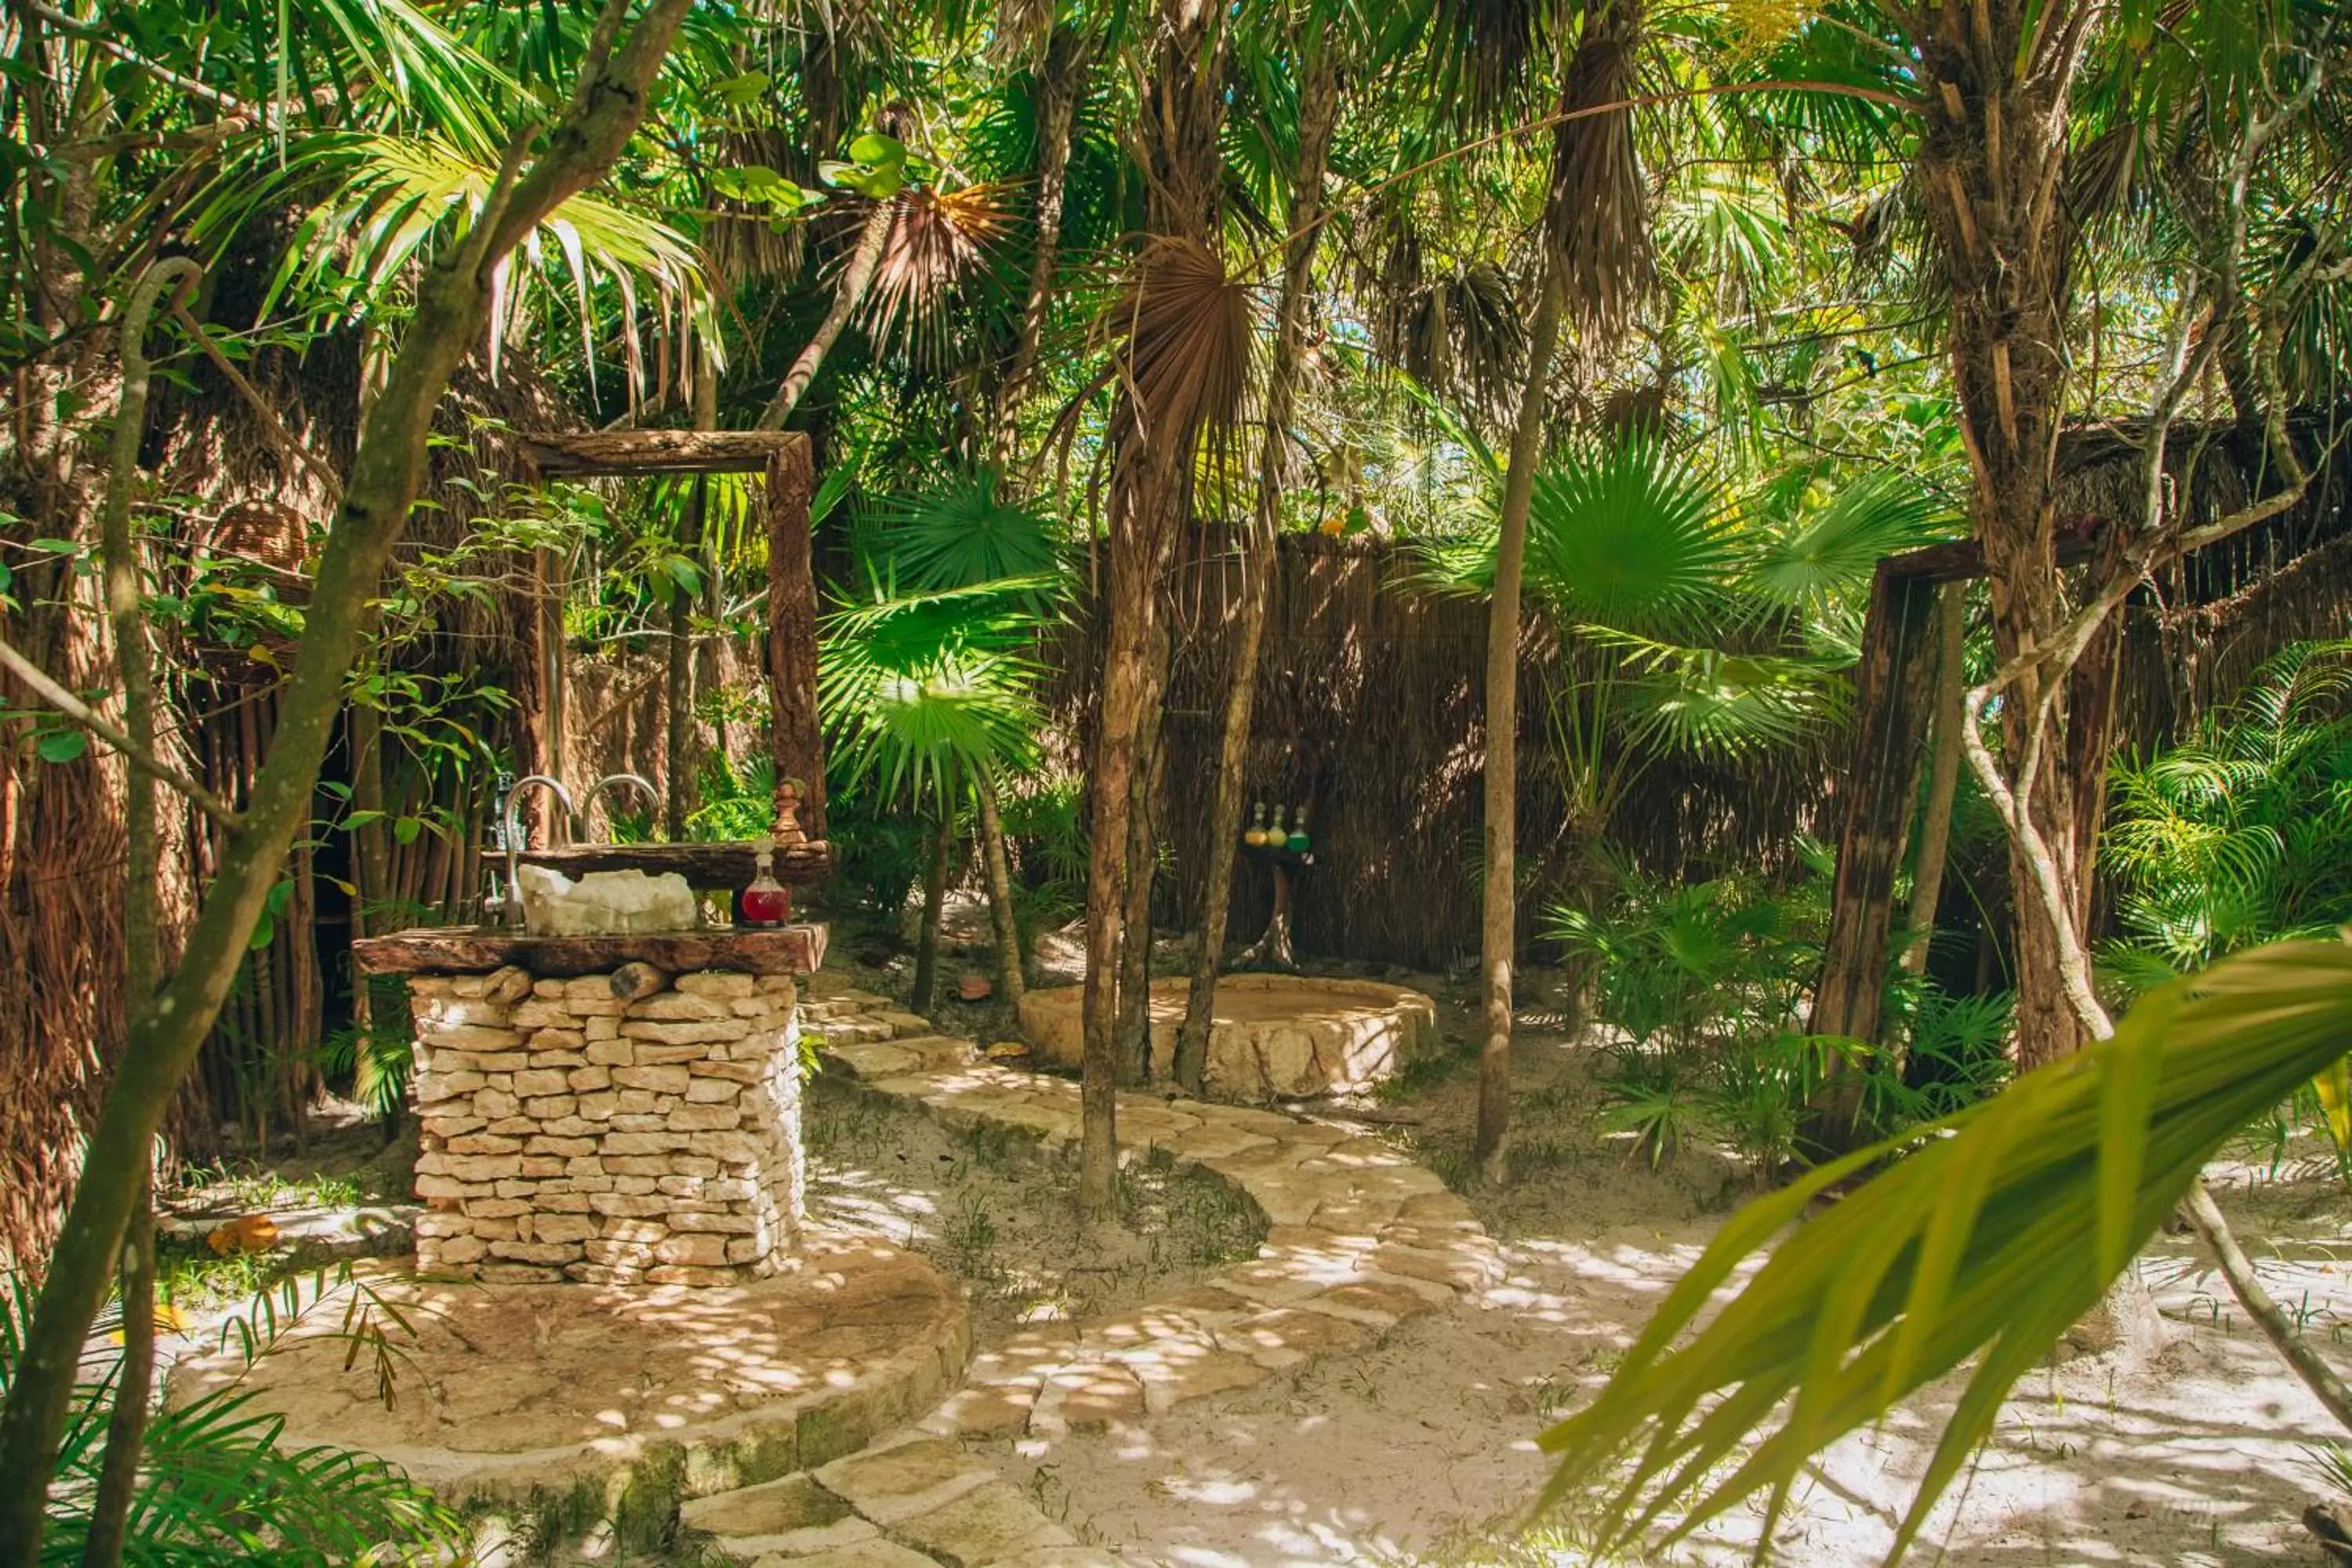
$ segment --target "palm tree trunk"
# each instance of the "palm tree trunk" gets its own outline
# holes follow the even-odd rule
[[[1150,1080],[1150,902],[1157,866],[1156,803],[1162,763],[1162,704],[1155,700],[1146,705],[1139,725],[1137,764],[1132,773],[1119,976],[1118,1026],[1115,1045],[1120,1082],[1137,1085]],[[1154,693],[1164,693],[1173,646],[1167,626],[1163,621],[1154,626],[1150,678]]]
[[[1087,959],[1082,1002],[1080,1214],[1092,1220],[1108,1220],[1115,1215],[1117,1052],[1115,1035],[1116,980],[1123,915],[1129,815],[1138,730],[1147,699],[1149,624],[1156,552],[1137,527],[1113,528],[1103,696],[1090,779],[1091,826],[1086,913]]]
[[[1016,443],[1020,406],[1034,374],[1051,304],[1058,265],[1073,123],[1089,61],[1087,41],[1077,28],[1058,26],[1053,29],[1035,83],[1036,191],[1034,215],[1035,226],[1024,311],[1014,353],[998,395],[997,448],[1000,463],[1009,458]]]
[[[1173,1074],[1188,1094],[1203,1094],[1207,1048],[1222,963],[1234,872],[1245,805],[1245,774],[1265,623],[1277,570],[1276,529],[1290,452],[1290,424],[1297,391],[1323,209],[1323,185],[1338,106],[1337,75],[1328,49],[1318,53],[1304,85],[1299,110],[1299,150],[1289,222],[1291,227],[1268,391],[1253,529],[1239,578],[1238,637],[1228,687],[1193,965],[1185,1014],[1174,1048]]]
[[[1996,658],[2006,666],[2025,649],[2047,646],[2065,614],[2057,559],[2053,464],[2065,391],[2073,226],[2056,193],[2063,186],[2072,87],[2096,9],[2080,1],[2044,7],[2015,0],[1982,0],[1972,9],[1947,0],[1937,47],[1926,53],[1931,125],[1922,142],[1917,173],[1949,284],[1948,342],[1962,437],[1974,473],[1969,521],[1983,550]],[[2034,915],[2042,903],[2037,867],[2013,834],[2011,860],[2016,922],[2017,1045],[2020,1067],[2033,1067],[2075,1051],[2088,1037],[2068,994],[2060,933]],[[2067,767],[2067,715],[2061,700],[2038,733],[2042,676],[2029,675],[2002,694],[2006,754],[2013,767],[2033,743],[2046,758],[2020,804],[2050,839],[2054,872],[2071,904],[2079,904],[2083,868],[2074,854],[2076,807]]]
[[[547,153],[518,179],[520,142],[467,236],[446,250],[426,274],[386,382],[369,409],[341,505],[316,568],[303,637],[281,700],[272,742],[169,977],[152,994],[133,998],[124,1052],[84,1148],[82,1168],[0,1412],[0,1568],[37,1568],[48,1487],[84,1342],[113,1276],[119,1245],[145,1184],[155,1131],[226,998],[296,833],[310,818],[313,792],[373,597],[424,481],[434,413],[456,368],[479,339],[488,313],[490,269],[562,201],[601,180],[634,131],[688,0],[655,0],[622,38],[625,0],[610,0],[599,18],[583,79],[563,119],[543,141]]]
[[[985,871],[987,877],[992,921],[997,938],[1001,1001],[1016,1007],[1025,994],[1022,947],[996,784],[992,771],[982,767],[973,773]]]
[[[1087,898],[1087,964],[1084,985],[1079,1209],[1090,1220],[1109,1220],[1116,1216],[1117,966],[1123,912],[1129,814],[1139,730],[1155,699],[1150,647],[1158,581],[1185,520],[1196,432],[1188,429],[1125,439],[1114,463],[1111,502],[1109,609],[1102,698],[1090,784],[1091,834]],[[1216,233],[1222,187],[1219,136],[1225,100],[1217,26],[1223,13],[1200,0],[1162,0],[1143,115],[1150,232],[1206,244]],[[1150,415],[1123,400],[1120,412],[1139,432]]]
[[[909,1005],[911,1012],[928,1016],[935,1005],[944,901],[949,868],[955,845],[953,804],[943,781],[937,832],[925,879],[925,895]]]
[[[816,331],[791,367],[756,427],[761,430],[781,429],[787,422],[872,282],[897,212],[896,200],[872,201],[856,247],[835,290],[833,300]]]
[[[1966,678],[1964,667],[1966,584],[1945,584],[1938,608],[1938,649],[1929,785],[1920,832],[1908,917],[1909,940],[1901,958],[1902,967],[1915,975],[1925,972],[1948,855],[1961,753],[1960,726],[1965,722]]]
[[[1548,244],[1544,280],[1530,333],[1526,379],[1507,465],[1488,637],[1486,699],[1484,908],[1482,927],[1483,1027],[1474,1156],[1491,1180],[1506,1175],[1506,1149],[1510,1114],[1510,1056],[1516,950],[1516,854],[1517,676],[1521,589],[1534,474],[1541,458],[1544,413],[1564,301],[1558,246]]]

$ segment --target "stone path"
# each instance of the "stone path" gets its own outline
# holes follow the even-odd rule
[[[964,1445],[964,1439],[1061,1436],[1077,1429],[1147,1420],[1189,1400],[1251,1386],[1324,1354],[1364,1347],[1405,1318],[1441,1308],[1501,1279],[1499,1253],[1467,1207],[1433,1175],[1378,1140],[1266,1110],[1123,1093],[1118,1124],[1122,1162],[1156,1151],[1236,1183],[1266,1213],[1271,1229],[1258,1255],[1173,1298],[1118,1313],[1024,1332],[973,1359],[961,1386],[922,1420],[858,1453],[766,1484],[688,1501],[682,1518],[726,1553],[766,1568],[981,1568],[1000,1563],[1055,1568],[1115,1568],[1120,1558],[1083,1545]],[[854,1075],[869,1091],[918,1102],[949,1123],[1000,1122],[1029,1130],[1052,1155],[1071,1152],[1079,1133],[1077,1085],[980,1061],[971,1042],[932,1035],[923,1019],[889,1012],[883,999],[825,986],[803,1008],[830,1068]]]

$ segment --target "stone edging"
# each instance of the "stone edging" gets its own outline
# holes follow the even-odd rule
[[[1403,1320],[1500,1281],[1500,1254],[1467,1206],[1430,1173],[1381,1141],[1267,1110],[1122,1093],[1118,1115],[1123,1161],[1157,1150],[1236,1184],[1267,1215],[1271,1228],[1258,1255],[1170,1300],[1075,1323],[1025,1331],[971,1361],[964,1385],[914,1427],[817,1470],[688,1504],[684,1522],[715,1536],[719,1549],[773,1568],[922,1568],[943,1561],[973,1568],[998,1563],[1097,1568],[1120,1560],[1080,1544],[956,1439],[1029,1434],[1043,1437],[1155,1415],[1192,1399],[1254,1385],[1321,1354],[1365,1347]],[[1052,1154],[1074,1149],[1080,1118],[1076,1084],[980,1062],[970,1042],[937,1037],[856,1040],[847,1025],[866,997],[834,998],[824,1057],[871,1091],[919,1103],[950,1122],[1000,1121],[1031,1131]]]

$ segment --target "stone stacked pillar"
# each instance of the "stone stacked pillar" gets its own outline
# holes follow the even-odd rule
[[[804,1171],[800,1123],[801,1079],[793,978],[715,971],[678,975],[667,989],[625,1001],[610,975],[537,980],[509,969],[488,975],[412,977],[421,1134],[416,1188],[428,1208],[416,1226],[419,1272],[488,1280],[734,1286],[773,1273],[789,1256],[802,1215]]]

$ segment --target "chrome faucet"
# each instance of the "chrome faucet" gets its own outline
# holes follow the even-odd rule
[[[503,824],[503,839],[506,859],[506,916],[509,926],[519,929],[526,923],[519,882],[521,829],[520,816],[520,799],[526,788],[536,784],[551,791],[564,810],[567,819],[576,820],[579,813],[569,793],[560,780],[549,775],[530,775],[517,781],[508,794]]]
[[[648,779],[633,773],[622,772],[607,775],[598,780],[582,797],[583,810],[593,804],[596,798],[611,785],[625,784],[635,788],[652,805],[657,817],[666,804],[656,787]]]

